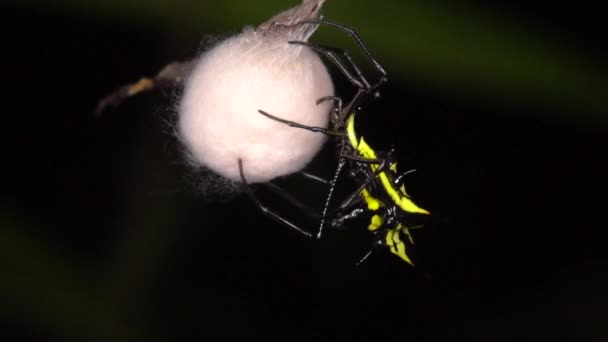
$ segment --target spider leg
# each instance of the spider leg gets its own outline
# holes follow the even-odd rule
[[[349,81],[358,88],[357,92],[346,107],[346,110],[340,112],[335,122],[344,122],[347,114],[354,110],[362,98],[373,92],[382,84],[388,81],[387,73],[378,61],[377,61],[356,31],[344,25],[337,23],[320,19],[306,19],[292,25],[313,24],[322,24],[335,27],[349,34],[371,62],[380,76],[376,82],[372,84],[369,83],[348,52],[342,49],[312,44],[312,43],[300,41],[291,41],[288,43],[304,45],[322,54],[338,67]],[[342,55],[345,61],[338,58],[338,55]],[[354,72],[354,74],[348,70],[349,66]]]
[[[355,264],[355,267],[357,267],[361,265],[373,252],[373,248],[370,248],[366,254]]]
[[[322,234],[325,223],[327,217],[327,213],[329,209],[330,202],[341,171],[345,164],[345,160],[341,158],[338,163],[338,165],[335,171],[331,181],[330,186],[322,212],[321,220],[318,231],[316,237],[318,239],[322,238]]]
[[[394,182],[396,186],[399,186],[403,181],[404,177],[411,173],[416,172],[416,169],[411,169],[401,174],[396,178]]]
[[[265,206],[256,198],[251,188],[247,182],[243,169],[243,164],[242,159],[238,158],[238,163],[240,175],[241,180],[243,184],[243,188],[245,192],[250,199],[258,208],[264,215],[276,221],[277,222],[286,226],[309,238],[312,237],[312,234],[302,229]]]
[[[381,78],[375,83],[371,85],[371,89],[375,89],[381,84],[388,80],[386,72],[379,62],[375,59],[370,51],[357,32],[353,29],[341,24],[325,20],[319,19],[304,19],[296,24],[303,24],[307,23],[312,24],[321,24],[335,27],[345,32],[351,36],[356,42],[360,47],[364,53],[372,63],[376,69],[381,75]]]
[[[341,157],[351,160],[367,164],[386,164],[386,159],[372,159],[364,157],[353,155],[345,154],[341,154]]]
[[[370,159],[354,156],[344,153],[344,148],[345,144],[342,144],[338,166],[331,181],[330,187],[322,213],[321,221],[317,235],[318,240],[321,238],[331,200],[340,172],[346,163],[345,159],[353,159],[362,162],[366,162],[372,164],[379,164],[379,165],[375,172],[354,192],[340,205],[338,210],[342,210],[350,206],[364,188],[368,186],[371,182],[379,173],[383,171],[386,166],[386,160]]]
[[[342,110],[342,100],[340,97],[336,96],[324,96],[326,97],[319,98],[316,102],[317,105],[321,104],[322,102],[329,101],[334,101],[336,107],[335,110],[339,112],[343,111]]]
[[[327,135],[339,137],[343,139],[345,135],[343,131],[335,131],[320,127],[313,127],[304,125],[291,121],[279,118],[261,110],[258,110],[259,113],[269,118],[286,124],[290,126],[305,129],[314,132],[322,133]],[[321,239],[323,228],[325,223],[327,212],[329,209],[329,205],[340,173],[345,163],[343,159],[341,159],[332,179],[329,183],[330,187],[324,206],[322,213],[321,220],[316,238]],[[339,98],[330,96],[319,99],[317,103],[329,100],[333,100],[341,107],[342,102]],[[317,180],[318,177],[314,176],[309,178]],[[311,175],[303,173],[306,177]]]
[[[331,220],[331,224],[332,228],[344,228],[345,222],[355,219],[368,212],[370,212],[362,205],[352,205],[346,212],[342,211],[335,215],[333,219]]]
[[[299,174],[308,179],[310,179],[318,182],[324,184],[329,185],[330,183],[331,182],[327,180],[318,176],[314,175],[304,171],[300,171]]]
[[[343,103],[341,98],[337,96],[326,96],[317,100],[316,103],[318,105],[326,101],[334,101],[334,109],[332,112],[331,119],[334,129],[343,127],[344,118],[345,116],[343,110]]]
[[[367,260],[370,255],[375,251],[381,248],[385,247],[382,240],[383,238],[386,234],[383,232],[379,232],[375,234],[374,235],[374,239],[371,246],[367,252],[355,265],[355,267],[356,267],[360,266],[363,262]]]
[[[368,159],[356,156],[342,155],[343,158],[352,159],[361,162],[373,164],[379,164],[376,170],[368,176],[368,178],[353,192],[340,204],[339,208],[343,209],[351,205],[354,199],[360,194],[363,189],[367,188],[372,181],[384,170],[387,165],[386,159],[378,160],[372,159]]]
[[[411,233],[412,230],[419,229],[425,227],[422,225],[415,225],[417,226],[413,226],[409,227],[403,226],[400,228],[397,229],[404,234],[408,239],[412,246],[413,245],[415,244]]]
[[[372,89],[369,83],[365,78],[360,69],[354,62],[350,54],[346,51],[342,49],[333,47],[325,46],[303,41],[289,41],[290,44],[307,46],[313,50],[324,55],[335,65],[336,65],[349,81],[356,87],[366,89]],[[355,71],[356,78],[348,69],[344,62],[338,58],[337,54],[343,55],[350,67]]]
[[[110,107],[117,107],[127,99],[140,93],[151,91],[156,89],[172,87],[183,82],[185,78],[190,72],[194,66],[194,60],[182,62],[174,62],[167,65],[162,69],[153,77],[144,77],[136,82],[122,86],[113,91],[101,99],[98,103],[94,115],[99,116]]]
[[[277,185],[272,182],[270,182],[263,184],[266,186],[276,194],[292,205],[300,210],[310,217],[315,220],[320,219],[320,215],[308,206],[296,198],[284,189]]]
[[[349,102],[344,111],[342,108],[342,102],[337,103],[339,106],[337,118],[332,118],[334,122],[343,123],[348,113],[352,111],[362,98],[374,90],[382,83],[386,81],[386,77],[384,76],[375,84],[371,86],[348,52],[342,49],[318,45],[309,42],[297,41],[290,41],[289,43],[307,46],[316,51],[324,55],[337,66],[346,78],[357,88],[357,92]],[[347,67],[337,56],[338,53],[344,56],[349,65],[354,71],[356,75],[354,75],[349,71]],[[327,97],[318,100],[318,102],[324,99],[331,99],[331,97]]]
[[[292,127],[301,128],[313,132],[322,133],[331,136],[341,136],[344,134],[341,132],[335,131],[321,127],[316,127],[303,125],[295,122],[279,118],[268,113],[262,110],[258,110],[259,113],[271,119],[288,125]]]

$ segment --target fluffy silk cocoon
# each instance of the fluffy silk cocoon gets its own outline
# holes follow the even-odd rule
[[[186,83],[179,107],[177,127],[178,135],[194,163],[204,166],[222,176],[234,181],[240,181],[238,158],[242,159],[245,176],[249,183],[264,182],[302,170],[318,152],[326,139],[325,135],[290,126],[264,116],[257,111],[262,110],[277,117],[309,126],[327,127],[333,104],[330,100],[317,105],[316,101],[322,97],[334,95],[334,87],[328,71],[317,54],[307,47],[260,34],[252,29],[245,29],[242,33],[221,42],[200,56],[196,66]]]

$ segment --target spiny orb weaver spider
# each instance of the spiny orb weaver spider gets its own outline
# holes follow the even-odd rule
[[[332,128],[311,127],[277,117],[261,109],[259,113],[269,118],[291,126],[335,137],[338,154],[338,165],[330,182],[314,176],[305,174],[308,178],[328,184],[329,188],[316,238],[321,238],[327,220],[333,228],[342,227],[346,222],[367,213],[373,213],[367,229],[374,234],[373,248],[356,264],[363,262],[375,248],[387,249],[407,263],[414,265],[407,253],[408,243],[413,244],[413,240],[410,230],[419,226],[409,226],[404,222],[411,214],[430,214],[428,211],[417,206],[406,192],[403,182],[405,176],[414,170],[399,174],[393,148],[387,152],[373,149],[363,138],[358,136],[355,130],[355,116],[360,109],[360,105],[371,96],[377,95],[377,89],[387,81],[387,73],[373,56],[356,31],[341,24],[320,19],[318,20],[302,20],[294,25],[321,24],[336,27],[350,35],[381,75],[375,83],[370,84],[347,51],[337,48],[322,46],[307,42],[293,41],[288,43],[305,45],[316,51],[334,63],[357,90],[353,98],[344,106],[341,98],[334,96],[322,97],[316,102],[334,101],[335,105],[331,118]],[[264,214],[309,238],[313,235],[284,218],[259,202],[247,182],[243,161],[238,159],[239,168],[243,185],[248,196]],[[328,214],[332,196],[340,174],[344,168],[358,187],[342,201],[330,218]],[[290,199],[298,208],[303,206],[299,203]],[[345,59],[346,63],[340,59],[339,54]],[[279,192],[283,190],[274,188]]]

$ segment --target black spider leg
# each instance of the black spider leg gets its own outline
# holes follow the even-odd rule
[[[351,205],[364,188],[366,188],[375,178],[379,174],[383,171],[386,166],[386,160],[370,159],[349,155],[344,152],[346,144],[343,142],[341,145],[340,155],[338,167],[334,176],[322,213],[322,217],[317,236],[318,240],[322,236],[322,232],[327,218],[327,212],[329,208],[332,195],[336,185],[339,174],[346,163],[346,159],[349,159],[365,163],[375,164],[379,164],[378,168],[360,186],[350,195],[341,204],[338,208],[338,211],[344,210]]]
[[[303,41],[289,41],[290,44],[306,46],[324,55],[339,68],[348,80],[357,88],[370,89],[371,87],[369,83],[365,78],[360,70],[356,65],[348,52],[342,49],[334,47],[325,46]],[[338,58],[336,54],[340,54],[344,56],[359,78],[354,77],[343,62]]]
[[[332,228],[340,228],[338,229],[344,228],[346,222],[357,218],[364,214],[369,212],[363,203],[358,203],[351,205],[348,209],[341,212],[338,212],[332,220],[331,223]]]
[[[357,88],[357,92],[346,106],[342,109],[342,102],[340,99],[337,118],[332,118],[335,128],[343,125],[348,114],[355,108],[365,95],[369,94],[381,84],[387,80],[385,71],[382,69],[383,75],[379,81],[372,86],[367,80],[348,52],[342,49],[317,45],[308,42],[296,41],[290,41],[289,43],[294,44],[305,45],[318,52],[325,55],[331,62],[335,64],[349,81]],[[358,79],[350,72],[343,62],[336,56],[336,52],[342,54],[345,58],[349,65],[355,72]],[[336,101],[336,97],[328,96],[318,100],[317,104],[328,100],[332,100]]]
[[[357,267],[361,265],[373,252],[373,248],[370,248],[366,254],[355,264],[355,267]]]
[[[386,247],[385,242],[384,244],[383,239],[385,239],[387,235],[390,230],[389,230],[385,228],[379,231],[375,232],[374,236],[374,240],[371,247],[367,252],[355,265],[355,268],[359,266],[370,257],[373,253],[379,249]]]
[[[394,180],[394,184],[397,186],[398,186],[402,183],[404,178],[409,174],[416,172],[416,169],[412,169],[405,172],[400,175]]]
[[[340,130],[344,125],[344,121],[340,121],[341,115],[343,111],[343,103],[341,98],[337,96],[326,96],[317,100],[316,103],[318,105],[326,101],[334,101],[334,110],[332,110],[331,119],[332,124],[334,130]]]
[[[354,191],[340,204],[339,208],[342,209],[346,208],[351,205],[351,204],[363,190],[369,186],[371,182],[375,180],[378,175],[383,172],[387,165],[386,159],[368,159],[368,158],[350,155],[341,155],[342,158],[349,159],[357,162],[371,164],[378,164],[377,169],[372,172],[364,182]]]
[[[331,224],[332,228],[341,228],[345,226],[345,222],[355,219],[365,214],[371,213],[374,215],[378,215],[384,218],[386,215],[386,210],[382,205],[380,208],[372,210],[368,208],[368,203],[364,201],[361,196],[357,196],[353,202],[348,206],[341,210],[337,210],[332,219]]]
[[[320,219],[320,215],[317,213],[307,205],[302,202],[296,198],[284,189],[272,182],[268,182],[263,184],[269,188],[272,192],[276,194],[293,206],[297,208],[306,214],[306,215],[315,220]]]
[[[330,181],[325,179],[321,177],[304,171],[300,171],[299,174],[308,179],[316,181],[323,184],[328,185],[330,184]]]
[[[312,132],[321,133],[332,136],[338,137],[342,140],[344,140],[345,135],[344,131],[337,131],[319,127],[308,126],[291,121],[279,118],[262,110],[258,110],[259,113],[271,119],[288,125],[294,127],[308,130]],[[341,159],[330,183],[329,193],[326,199],[323,210],[319,229],[316,236],[319,240],[322,235],[322,230],[325,222],[326,216],[331,198],[340,173],[345,163],[342,159]],[[318,100],[316,104],[329,100],[334,100],[339,107],[338,110],[341,110],[342,100],[336,100],[336,97],[328,96]],[[344,143],[340,144],[343,148]]]
[[[349,53],[344,50],[338,48],[326,47],[312,44],[307,42],[297,41],[290,41],[291,44],[296,44],[305,45],[324,55],[332,61],[343,73],[349,81],[355,85],[358,89],[357,93],[346,107],[346,110],[340,112],[338,122],[344,122],[348,114],[357,106],[363,95],[369,94],[376,90],[381,84],[388,81],[387,73],[381,65],[375,58],[370,51],[357,32],[353,29],[341,24],[320,19],[306,19],[292,25],[313,24],[322,24],[335,27],[349,34],[355,41],[376,69],[381,75],[379,79],[371,85],[366,79],[358,66],[354,62]],[[341,54],[358,76],[358,80],[350,73],[342,61],[337,57],[336,53]]]
[[[322,233],[325,222],[327,217],[327,213],[330,205],[331,199],[335,190],[336,184],[342,169],[346,163],[344,159],[340,158],[338,165],[335,171],[331,181],[328,193],[322,212],[321,220],[318,231],[316,237],[318,239],[322,238]],[[344,144],[342,144],[341,150],[343,149]]]
[[[385,249],[387,247],[385,241],[389,232],[392,230],[386,228],[376,232],[374,235],[374,240],[371,247],[367,252],[355,265],[355,267],[360,266],[363,262],[367,260],[369,256],[375,252],[381,249]]]
[[[288,120],[283,119],[270,114],[262,110],[258,110],[259,113],[271,119],[288,125],[292,127],[301,128],[313,132],[318,133],[322,133],[331,136],[342,136],[344,133],[321,127],[308,126],[304,125]]]
[[[365,54],[371,61],[374,66],[382,76],[377,82],[371,85],[371,90],[376,89],[380,85],[388,80],[387,73],[381,65],[373,56],[371,52],[363,41],[358,33],[353,29],[341,24],[333,22],[320,19],[304,19],[296,24],[303,24],[307,23],[314,24],[321,24],[335,27],[345,32],[351,36],[356,42],[360,47]]]
[[[332,115],[332,120],[334,129],[341,129],[342,134],[339,138],[340,149],[339,154],[343,154],[346,146],[346,135],[343,130],[344,128],[344,123],[343,114],[344,112],[342,99],[336,96],[327,96],[317,100],[317,105],[325,101],[334,101],[334,114],[338,115]],[[328,193],[322,211],[321,219],[316,237],[317,239],[321,238],[327,215],[333,194],[340,174],[346,162],[343,158],[339,158],[338,164],[331,180]],[[358,91],[357,95],[349,105],[355,103],[357,96],[362,92]]]
[[[241,158],[238,158],[238,162],[240,177],[243,184],[243,189],[247,195],[263,214],[279,223],[287,226],[291,228],[301,234],[309,238],[312,237],[312,234],[300,228],[288,220],[282,217],[270,209],[269,209],[259,202],[248,183],[247,182],[243,169],[243,163]]]
[[[376,176],[385,168],[384,165],[380,171],[376,170],[378,172],[372,172],[365,166],[366,176],[365,180],[360,187],[356,190],[344,201],[340,205],[333,216],[332,223],[332,227],[341,226],[344,221],[350,220],[356,218],[365,213],[368,212],[367,208],[367,203],[364,202],[360,195],[364,188],[369,188],[372,183],[376,181]],[[362,158],[357,156],[352,158],[364,163],[371,162],[380,164],[385,163],[385,161]],[[340,159],[341,160],[350,159],[348,155],[342,153]],[[330,207],[328,202],[325,208]]]

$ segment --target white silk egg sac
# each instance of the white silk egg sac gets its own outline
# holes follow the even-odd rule
[[[271,119],[258,112],[262,110],[274,116],[308,126],[327,127],[333,103],[328,101],[317,104],[319,98],[334,95],[334,88],[330,75],[318,55],[309,47],[288,42],[294,38],[292,30],[288,32],[268,32],[246,28],[242,33],[222,41],[201,55],[185,84],[184,92],[178,108],[177,134],[186,148],[190,161],[203,166],[224,177],[234,181],[240,181],[238,159],[242,159],[244,173],[249,183],[264,182],[299,171],[305,167],[319,151],[326,139],[326,135],[294,127]],[[305,28],[306,40],[316,27]]]

